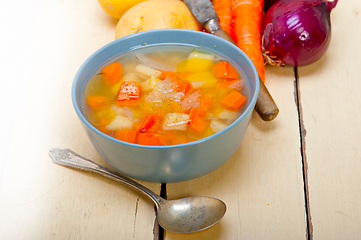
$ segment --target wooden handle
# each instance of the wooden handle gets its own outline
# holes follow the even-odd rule
[[[274,119],[278,115],[279,111],[279,110],[272,97],[264,84],[261,80],[259,80],[260,84],[260,87],[258,97],[256,103],[255,110],[264,121],[270,121]]]

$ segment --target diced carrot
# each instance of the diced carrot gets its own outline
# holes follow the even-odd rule
[[[150,114],[145,117],[139,128],[139,132],[143,133],[148,132],[154,132],[159,129],[160,129],[160,123],[161,119],[162,119],[160,115],[156,113],[152,113],[154,114]]]
[[[177,135],[171,142],[172,145],[181,144],[187,143],[192,141],[193,140],[187,137],[188,136],[181,134],[183,135]]]
[[[139,83],[134,81],[125,81],[121,83],[117,97],[117,101],[119,105],[124,105],[128,106],[133,105],[137,103],[135,100],[137,100],[140,98],[141,94],[141,87]]]
[[[136,141],[137,131],[135,130],[117,130],[116,132],[115,130],[115,135],[114,137],[119,140],[131,143],[135,143]]]
[[[207,122],[202,118],[204,117],[206,112],[204,110],[200,109],[193,108],[190,110],[189,117],[189,123],[188,121],[189,127],[190,129],[198,133],[201,133],[205,131],[207,127]]]
[[[104,116],[99,117],[98,125],[102,126],[100,125],[104,125],[103,126],[110,124],[111,122],[111,121],[115,118],[108,115],[104,115]]]
[[[203,119],[198,118],[197,120],[197,118],[192,122],[194,123],[190,124],[189,128],[198,133],[201,133],[205,131],[207,127],[207,124],[205,120]]]
[[[159,138],[161,144],[164,145],[170,145],[175,138],[176,137],[176,133],[171,131],[167,131],[163,133],[162,133]]]
[[[182,80],[177,80],[172,84],[175,91],[177,92],[181,92],[186,93],[190,91],[191,90],[191,86],[190,82]]]
[[[161,80],[169,79],[167,80],[177,80],[178,78],[177,73],[169,71],[162,71],[160,76],[157,77]]]
[[[246,97],[242,95],[239,91],[233,90],[225,97],[221,100],[221,104],[227,108],[231,110],[237,111],[238,110],[246,103]]]
[[[232,80],[237,79],[239,78],[239,74],[235,68],[226,61],[222,61],[220,62],[219,62],[214,65],[212,70],[215,77],[216,77],[228,80]]]
[[[140,133],[138,136],[138,138],[137,143],[139,144],[146,145],[150,145],[157,146],[161,145],[160,140],[160,135],[153,133]]]
[[[202,97],[201,100],[201,106],[202,110],[206,111],[209,110],[210,107],[212,106],[213,102],[212,98],[206,95]]]
[[[129,106],[134,106],[138,105],[139,101],[139,99],[135,99],[135,100],[132,99],[130,100],[117,101],[117,105],[122,106],[126,106],[131,107]]]
[[[220,87],[223,88],[232,88],[240,91],[242,88],[242,81],[239,79],[235,80],[223,81],[220,83]]]
[[[92,108],[93,108],[93,109],[103,105],[107,103],[110,100],[105,96],[99,96],[92,95],[88,96],[86,100],[88,105]]]
[[[105,76],[103,79],[104,83],[108,86],[112,86],[119,82],[121,79],[123,72],[122,68],[122,64],[118,62],[114,62],[104,67],[103,68],[101,72],[106,75]]]

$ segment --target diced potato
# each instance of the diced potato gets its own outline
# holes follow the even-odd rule
[[[114,104],[114,105],[111,106],[111,110],[112,110],[114,111],[116,115],[126,115],[123,113],[125,113],[122,107],[120,107]]]
[[[138,75],[134,73],[130,72],[128,73],[127,73],[123,76],[122,80],[127,81],[135,81],[140,83],[144,81],[144,79],[143,79]]]
[[[160,80],[155,77],[150,77],[150,78],[142,83],[141,84],[142,90],[145,92],[152,91],[156,86],[159,81]]]
[[[192,58],[184,60],[177,64],[176,69],[177,73],[178,72],[199,73],[207,71],[210,71],[214,64],[211,60],[199,58]]]
[[[155,69],[148,66],[142,64],[138,64],[135,69],[136,72],[149,77],[158,77],[161,73],[161,71]]]
[[[185,131],[187,128],[188,121],[189,119],[189,115],[184,113],[170,113],[166,115],[163,124],[163,130],[178,130]]]
[[[131,129],[133,125],[133,121],[127,117],[122,115],[117,115],[112,122],[108,125],[105,127],[109,130],[118,130],[127,129]]]
[[[200,72],[202,73],[197,73],[189,75],[187,79],[188,80],[191,82],[193,88],[212,88],[216,86],[218,82],[216,78],[209,72]]]
[[[212,120],[210,124],[210,126],[212,129],[214,133],[216,133],[226,128],[227,126],[229,126],[224,123],[220,121],[216,120]]]
[[[240,115],[240,113],[238,112],[232,111],[225,109],[223,109],[222,112],[219,113],[218,118],[230,121],[232,121],[232,122],[236,120]]]
[[[215,59],[215,56],[211,54],[206,52],[202,52],[195,50],[191,52],[188,58],[188,59],[193,58],[199,58],[206,59],[212,61],[216,60]]]

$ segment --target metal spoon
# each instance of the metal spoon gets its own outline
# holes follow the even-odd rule
[[[61,165],[91,172],[97,173],[109,178],[125,184],[138,190],[150,197],[157,206],[158,222],[165,230],[178,233],[190,233],[200,231],[209,228],[218,222],[224,215],[226,211],[226,206],[224,202],[218,199],[210,197],[191,197],[174,200],[166,200],[162,198],[149,189],[120,173],[103,166],[85,158],[68,149],[50,148],[49,153],[54,163]]]

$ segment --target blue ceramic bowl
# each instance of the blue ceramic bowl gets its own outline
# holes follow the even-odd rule
[[[235,152],[239,147],[244,136],[252,116],[259,89],[259,81],[256,69],[247,55],[234,45],[216,36],[206,33],[188,30],[172,29],[164,29],[141,32],[117,39],[98,50],[87,59],[76,74],[72,88],[72,99],[75,110],[80,119],[83,126],[92,143],[99,154],[108,164],[116,170],[130,177],[146,181],[164,183],[180,182],[196,178],[212,172],[226,162]],[[225,129],[209,137],[190,143],[167,146],[146,146],[128,143],[113,138],[99,131],[88,122],[82,111],[81,105],[82,93],[87,81],[101,65],[110,59],[132,50],[155,45],[159,46],[166,45],[182,45],[207,49],[227,58],[230,63],[245,74],[250,90],[248,105],[245,111],[238,119]]]

